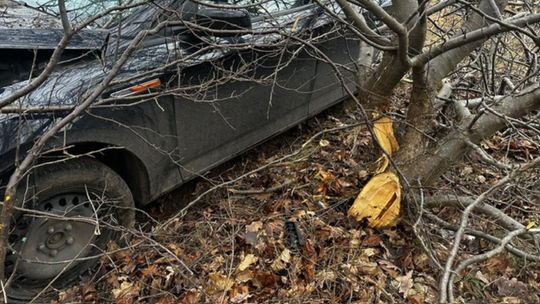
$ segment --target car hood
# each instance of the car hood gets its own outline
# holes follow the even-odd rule
[[[0,155],[13,149],[19,143],[29,142],[54,120],[64,114],[47,110],[48,108],[67,107],[73,107],[82,101],[87,94],[101,82],[108,73],[114,60],[114,52],[109,49],[105,58],[84,59],[68,65],[57,67],[42,85],[10,106],[11,108],[36,109],[44,109],[43,113],[38,113],[22,115],[16,114],[5,114],[5,108],[0,110]],[[267,35],[261,35],[247,34],[229,41],[225,38],[216,38],[215,45],[220,46],[194,56],[191,50],[182,48],[178,42],[162,42],[156,45],[143,44],[127,61],[115,78],[115,83],[146,71],[145,80],[161,76],[163,72],[149,73],[180,59],[173,64],[174,68],[185,68],[224,57],[235,50],[224,47],[227,43],[233,43],[244,42],[248,44],[265,46],[285,37],[277,33]],[[317,16],[319,13],[317,7],[309,10],[299,10],[297,14],[284,16],[270,20],[254,21],[253,28],[262,30],[276,28],[276,21],[285,28],[289,27],[302,15]],[[0,89],[0,102],[14,92],[27,85],[29,81],[24,81]],[[108,89],[110,93],[122,87],[112,85]],[[317,23],[324,24],[329,21],[317,18]],[[111,39],[109,46],[116,45],[115,40]],[[295,29],[301,31],[301,25]]]
[[[64,36],[64,31],[61,29],[52,29],[32,28],[18,29],[0,28],[0,49],[16,49],[39,50],[54,50]],[[88,51],[101,49],[104,45],[109,34],[108,30],[90,30],[86,29],[79,32],[72,37],[66,48],[68,50],[75,50]]]
[[[44,83],[30,93],[8,106],[0,110],[0,155],[14,148],[17,144],[16,135],[19,143],[27,142],[43,131],[54,119],[64,116],[66,111],[59,112],[51,109],[56,109],[60,108],[69,109],[83,101],[86,96],[107,76],[112,67],[114,55],[110,55],[104,63],[101,58],[93,58],[85,59],[71,65],[58,67],[54,70]],[[182,51],[175,43],[167,43],[154,46],[144,46],[129,58],[113,81],[121,83],[123,79],[127,79],[146,71],[151,71],[173,62],[180,56],[186,56],[187,52]],[[224,56],[226,52],[218,49],[181,62],[174,66],[185,67],[192,66],[210,60]],[[26,86],[30,80],[11,85],[0,89],[0,102],[14,92]],[[111,85],[105,93],[113,92],[133,84],[124,82],[123,84]],[[32,109],[31,113],[23,115],[12,113],[18,109]],[[161,73],[149,73],[143,79],[159,77]],[[41,108],[43,113],[37,113]]]

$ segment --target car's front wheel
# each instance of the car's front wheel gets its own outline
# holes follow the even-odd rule
[[[108,167],[96,160],[88,158],[82,158],[39,167],[18,188],[17,201],[20,208],[15,214],[10,234],[11,249],[6,259],[6,276],[12,276],[7,292],[10,299],[21,301],[25,301],[34,297],[46,288],[62,288],[72,283],[88,270],[106,250],[107,245],[110,240],[120,241],[123,228],[132,226],[134,221],[134,203],[130,189],[121,177]]]

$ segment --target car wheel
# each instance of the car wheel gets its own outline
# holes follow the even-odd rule
[[[6,258],[6,277],[11,276],[11,282],[7,290],[8,297],[13,300],[24,302],[38,295],[45,287],[63,288],[74,282],[98,261],[99,254],[104,252],[110,240],[120,241],[122,229],[113,228],[133,226],[134,220],[134,202],[130,189],[121,177],[108,167],[93,158],[77,159],[37,168],[18,189],[16,202],[23,202],[22,207],[14,216],[10,236],[11,251]]]

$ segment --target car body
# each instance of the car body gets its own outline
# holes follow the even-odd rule
[[[289,128],[344,99],[347,95],[336,75],[336,68],[342,73],[343,80],[350,85],[354,79],[352,71],[358,52],[358,41],[339,28],[333,20],[323,14],[323,10],[315,4],[295,1],[282,1],[290,6],[275,11],[270,15],[251,15],[252,27],[265,34],[238,34],[233,37],[217,37],[221,46],[202,51],[204,47],[185,44],[192,34],[168,28],[148,38],[123,67],[115,79],[118,84],[112,85],[102,97],[103,102],[72,123],[48,143],[48,149],[55,150],[69,147],[70,152],[79,154],[100,150],[95,156],[116,171],[127,181],[138,205],[145,204],[272,136]],[[162,15],[157,6],[145,5],[124,20],[126,25],[120,35],[113,29],[91,30],[81,33],[65,52],[72,57],[68,63],[59,65],[43,84],[16,103],[15,107],[30,109],[23,116],[4,108],[0,118],[0,172],[8,173],[12,168],[16,151],[25,151],[50,124],[69,113],[67,109],[79,103],[82,95],[102,81],[110,68],[114,57],[123,52],[136,33],[156,22]],[[135,85],[158,79],[165,94],[153,99],[156,90],[150,92],[145,102],[119,102],[114,100],[115,93]],[[49,29],[36,30],[22,29],[29,36],[27,40],[36,42],[29,46],[49,53],[61,36]],[[297,41],[285,42],[287,36],[279,34],[280,30],[299,37],[309,37],[317,51]],[[0,100],[29,82],[22,81],[0,89]],[[171,8],[188,13],[183,1],[163,1]],[[19,52],[24,46],[11,46],[0,38],[0,49]],[[181,89],[210,84],[217,73],[225,79],[202,89]],[[247,45],[244,49],[223,47],[228,43]],[[152,71],[176,61],[170,69]],[[109,34],[107,51],[101,48]],[[233,74],[242,69],[247,71],[243,74]],[[39,37],[52,37],[45,42]],[[114,45],[122,45],[115,52]],[[329,59],[332,63],[325,62],[322,57]]]

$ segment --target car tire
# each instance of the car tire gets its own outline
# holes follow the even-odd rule
[[[51,293],[41,291],[47,286],[49,290],[64,288],[72,284],[98,261],[99,254],[105,250],[110,240],[121,241],[123,229],[113,229],[113,227],[132,227],[135,216],[133,196],[127,184],[117,173],[99,161],[88,158],[80,158],[43,166],[38,166],[18,188],[16,200],[22,208],[14,215],[10,235],[10,244],[14,250],[6,257],[6,276],[13,276],[7,290],[7,294],[10,302],[27,302],[39,294],[40,300],[51,297]],[[97,219],[99,225],[89,223]],[[43,216],[44,212],[53,215]],[[33,215],[32,210],[40,212]]]

